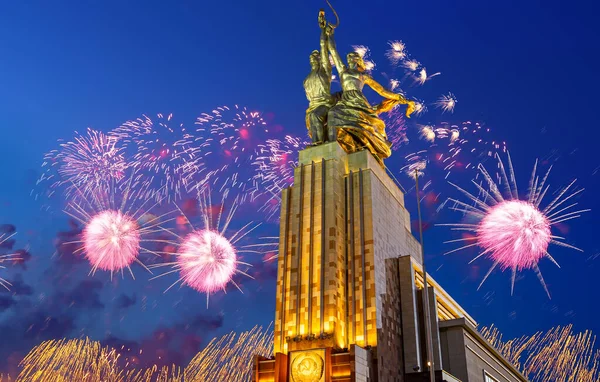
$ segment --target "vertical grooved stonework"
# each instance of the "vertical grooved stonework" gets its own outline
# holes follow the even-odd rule
[[[287,301],[277,301],[276,319],[284,321],[276,324],[276,352],[285,352],[322,347],[347,348],[354,344],[362,347],[377,346],[381,319],[382,295],[386,294],[385,273],[385,259],[407,255],[416,256],[418,248],[412,244],[408,224],[410,220],[404,208],[403,194],[367,150],[347,155],[336,142],[308,148],[300,152],[299,167],[295,169],[294,184],[289,191],[284,192],[281,223],[280,262],[278,269],[278,297]]]
[[[364,207],[365,203],[364,199],[363,176],[363,170],[359,169],[359,200],[360,204],[359,211],[360,237],[361,265],[361,281],[362,303],[362,320],[363,346],[368,346],[369,344],[367,329],[367,322],[369,318],[367,310],[367,293],[366,260],[365,237],[365,218]]]
[[[326,200],[325,196],[326,184],[326,162],[322,160],[321,165],[321,203],[320,207],[321,213],[320,236],[321,240],[320,257],[319,267],[320,279],[320,286],[325,285],[325,257],[326,249],[325,245],[326,241],[325,216],[325,212]],[[319,302],[319,309],[320,329],[319,334],[324,334],[324,288],[320,287],[319,292],[320,299]]]
[[[303,254],[302,247],[303,239],[302,241],[303,234],[302,229],[303,225],[304,203],[304,166],[300,166],[300,171],[298,195],[299,200],[297,217],[299,218],[297,221],[296,248],[295,256],[296,260],[296,266],[295,270],[296,276],[296,308],[295,312],[296,320],[296,327],[301,329],[301,319],[302,313],[301,299],[302,295],[301,291],[302,285],[302,260]],[[296,333],[297,336],[300,333]]]
[[[312,299],[313,295],[313,288],[317,288],[316,284],[312,282],[314,281],[313,269],[313,257],[315,256],[314,247],[314,211],[315,189],[315,165],[313,160],[310,166],[310,191],[309,195],[310,199],[309,206],[310,206],[309,221],[308,267],[308,280],[307,284],[308,288],[307,292],[308,296],[307,300],[308,300],[307,306],[308,314],[307,313],[308,321],[307,327],[309,335],[314,333],[312,325],[312,307],[313,303]]]
[[[428,376],[422,327],[424,322],[419,288],[423,285],[420,246],[410,231],[410,217],[404,206],[404,197],[399,188],[367,150],[348,154],[336,142],[310,147],[300,152],[299,165],[294,171],[294,184],[282,192],[281,217],[275,323],[275,360],[256,357],[253,382],[291,382],[299,372],[324,370],[319,380],[343,382],[417,382]],[[466,381],[481,378],[483,369],[494,364],[499,374],[515,376],[502,381],[524,382],[506,361],[493,357],[488,343],[478,337],[473,320],[434,280],[430,278],[430,302],[436,372],[436,380],[456,380],[448,371]]]
[[[349,191],[349,216],[348,221],[349,229],[348,233],[349,237],[349,248],[350,256],[349,261],[351,262],[350,267],[350,283],[349,293],[347,297],[349,302],[351,301],[352,307],[351,315],[348,320],[352,322],[352,333],[349,339],[352,343],[356,343],[356,300],[355,296],[356,282],[355,271],[356,267],[355,265],[356,261],[355,256],[355,241],[354,208],[354,174],[351,170],[348,175]]]

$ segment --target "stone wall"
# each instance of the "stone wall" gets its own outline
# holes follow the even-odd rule
[[[477,333],[476,329],[472,327],[463,319],[440,322],[440,334],[442,358],[445,369],[463,382],[479,382],[484,380],[484,371],[501,382],[527,382],[525,378],[488,343]]]
[[[385,278],[387,285],[386,292],[381,298],[382,304],[382,308],[379,314],[381,317],[381,328],[377,330],[378,336],[376,354],[377,358],[378,382],[403,382],[403,359],[401,309],[399,274],[399,262],[397,258],[395,259],[389,259],[385,261],[385,267],[386,271]]]

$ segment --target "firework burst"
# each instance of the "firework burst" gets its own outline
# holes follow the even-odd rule
[[[429,142],[434,142],[436,137],[436,132],[432,126],[425,125],[427,126],[422,126],[420,129],[420,134],[421,138]]]
[[[405,45],[402,41],[390,41],[388,43],[390,47],[386,52],[386,57],[390,60],[391,64],[395,66],[399,64],[399,62],[406,58]]]
[[[417,100],[415,102],[415,111],[412,113],[416,116],[418,116],[426,112],[427,112],[427,108],[423,101]]]
[[[361,58],[366,59],[370,54],[370,50],[367,46],[361,45],[356,45],[352,46],[353,50],[355,50],[353,51],[359,54]]]
[[[131,193],[131,179],[124,191],[112,188],[94,190],[80,202],[74,201],[68,203],[65,213],[84,225],[80,240],[64,244],[81,244],[76,253],[82,252],[92,267],[90,274],[94,274],[98,269],[110,272],[112,278],[113,273],[128,269],[133,278],[134,276],[130,266],[135,262],[150,271],[139,259],[140,253],[149,253],[159,256],[159,254],[144,246],[144,243],[161,242],[151,238],[152,234],[162,231],[161,224],[174,219],[162,220],[172,212],[157,216],[151,214],[150,210],[158,205],[160,200],[150,207],[146,208],[152,198],[144,200],[136,199],[130,199]],[[122,199],[119,204],[118,199]]]
[[[140,230],[136,220],[120,211],[108,209],[100,212],[93,216],[83,231],[83,239],[85,256],[95,267],[103,270],[116,271],[127,267],[135,261],[140,249]]]
[[[294,168],[298,166],[297,157],[298,151],[307,146],[309,142],[301,138],[288,135],[283,140],[273,139],[268,140],[257,148],[258,153],[253,164],[256,168],[256,177],[263,191],[264,202],[259,210],[265,213],[268,220],[278,219],[279,210],[282,190],[293,185]]]
[[[226,291],[226,287],[230,283],[241,291],[240,287],[233,279],[234,275],[239,274],[253,278],[240,269],[240,265],[250,267],[250,264],[240,261],[239,254],[256,251],[236,247],[237,244],[260,225],[250,222],[229,236],[228,230],[239,204],[238,197],[234,200],[229,211],[225,213],[225,207],[229,190],[225,190],[222,196],[221,205],[213,207],[209,191],[199,192],[199,201],[202,224],[201,228],[194,227],[182,210],[177,207],[181,215],[182,222],[189,225],[191,232],[186,235],[182,236],[170,231],[179,241],[179,248],[175,254],[176,261],[154,265],[153,268],[169,266],[172,270],[152,278],[154,279],[178,272],[180,276],[165,292],[178,284],[187,286],[199,292],[207,295],[207,307],[210,294],[220,290]]]
[[[353,50],[362,58],[365,65],[365,69],[368,73],[369,72],[373,71],[376,66],[375,62],[369,59],[370,57],[370,50],[367,46],[361,45],[354,45],[356,46],[352,46]]]
[[[75,188],[87,195],[90,190],[117,182],[123,178],[128,165],[125,159],[123,150],[117,137],[107,135],[88,127],[87,134],[83,135],[76,132],[75,140],[59,144],[60,148],[45,154],[42,166],[45,170],[37,183],[50,182],[50,188],[54,190],[64,185],[69,196]]]
[[[2,264],[9,261],[18,261],[22,259],[17,254],[6,254],[4,255],[0,255],[0,269],[6,269]],[[1,245],[13,237],[17,233],[15,232],[8,234],[0,234],[0,245]],[[9,281],[4,279],[0,276],[0,287],[7,289],[5,290],[9,290],[12,285]]]
[[[401,169],[408,177],[412,177],[414,179],[416,173],[420,177],[425,176],[425,171],[427,167],[427,160],[422,159],[421,155],[424,152],[416,152],[416,153],[408,155],[405,159],[407,163]]]
[[[188,189],[193,182],[195,174],[201,171],[202,164],[201,149],[195,141],[193,133],[189,132],[183,124],[175,122],[172,114],[159,114],[154,118],[144,115],[140,118],[126,122],[111,132],[112,136],[119,138],[127,147],[135,150],[131,164],[136,181],[134,185],[139,197],[144,198],[153,197],[157,200],[164,200],[179,199]]]
[[[457,100],[453,93],[449,93],[448,95],[442,95],[435,103],[436,107],[441,109],[443,113],[448,112],[452,113],[453,112],[457,102]]]
[[[404,155],[405,163],[400,171],[406,172],[410,178],[414,179],[414,164],[419,162],[419,172],[431,172],[431,178],[435,178],[433,175],[433,169],[442,171],[441,178],[448,179],[455,169],[461,169],[468,170],[476,168],[478,164],[483,162],[492,157],[497,153],[506,151],[506,145],[493,139],[490,135],[490,129],[475,122],[466,121],[460,125],[452,125],[445,123],[436,126],[428,125],[417,126],[418,138],[427,145],[418,144],[417,139],[411,139],[412,144],[406,148],[414,150]],[[424,171],[428,168],[432,171]]]
[[[430,75],[429,76],[425,67],[422,67],[418,72],[416,76],[414,76],[414,80],[417,84],[422,85],[434,77],[441,75],[441,72],[437,72],[433,74]],[[411,70],[416,72],[416,68],[415,70]]]
[[[452,183],[451,184],[466,197],[470,203],[454,199],[449,199],[453,204],[452,209],[463,213],[477,221],[477,223],[467,223],[447,224],[457,231],[471,231],[474,235],[449,242],[458,242],[463,241],[474,242],[448,252],[452,253],[467,248],[476,246],[482,249],[481,253],[473,259],[470,263],[483,256],[490,258],[494,263],[481,282],[480,287],[495,268],[499,265],[502,270],[512,269],[511,295],[513,291],[516,274],[520,270],[533,269],[549,297],[549,292],[537,263],[543,258],[548,258],[558,266],[558,264],[547,250],[550,243],[580,251],[582,250],[564,242],[564,238],[551,234],[551,227],[559,223],[576,218],[589,209],[575,209],[577,203],[564,204],[583,191],[584,189],[574,190],[575,180],[564,188],[543,208],[539,207],[550,186],[546,184],[551,168],[551,166],[541,179],[537,173],[537,160],[530,179],[528,196],[524,201],[519,198],[512,162],[508,154],[508,172],[505,168],[500,156],[496,155],[498,162],[498,181],[497,183],[482,165],[478,167],[487,187],[473,181],[478,194],[473,194]],[[499,190],[502,184],[504,188],[504,194]]]
[[[254,175],[249,170],[253,169],[250,165],[254,160],[257,154],[256,147],[264,143],[278,132],[278,128],[270,128],[260,112],[251,111],[244,107],[236,105],[232,107],[226,106],[218,107],[210,113],[203,113],[196,121],[196,141],[200,142],[203,160],[202,177],[195,185],[197,191],[205,191],[209,189],[214,189],[222,192],[226,189],[234,189],[240,196],[240,202],[253,199],[259,190]]]
[[[408,59],[403,62],[402,65],[404,68],[412,72],[414,72],[419,68],[420,64],[419,62],[413,59]]]

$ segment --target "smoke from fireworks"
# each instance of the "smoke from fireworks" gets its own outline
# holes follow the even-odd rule
[[[540,260],[546,257],[558,266],[558,264],[547,250],[550,243],[580,251],[578,248],[560,241],[565,239],[551,234],[551,227],[559,223],[579,217],[582,212],[590,211],[585,209],[573,210],[577,203],[563,205],[584,190],[573,191],[574,181],[560,191],[545,208],[539,207],[550,186],[546,184],[551,168],[545,174],[541,180],[537,174],[537,161],[532,173],[527,200],[520,201],[512,162],[508,155],[508,173],[500,157],[496,155],[498,162],[498,184],[482,165],[478,166],[487,188],[472,180],[478,192],[477,196],[452,183],[451,184],[466,197],[468,202],[464,202],[456,199],[449,199],[453,204],[452,209],[463,213],[468,217],[474,219],[478,223],[467,223],[445,224],[457,230],[474,232],[474,236],[450,241],[455,242],[463,241],[474,242],[448,252],[456,252],[466,248],[477,246],[483,251],[470,262],[487,255],[494,263],[481,282],[480,287],[495,268],[499,265],[502,270],[512,269],[511,294],[514,289],[515,276],[519,270],[534,269],[549,298],[549,292],[538,266]],[[500,190],[502,184],[504,188],[504,196]]]

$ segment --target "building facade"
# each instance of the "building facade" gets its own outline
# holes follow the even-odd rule
[[[254,382],[300,382],[359,381],[363,382],[414,381],[429,381],[429,362],[426,351],[421,246],[411,233],[410,216],[404,205],[404,195],[367,149],[348,154],[335,142],[308,148],[300,152],[299,165],[295,170],[293,186],[283,191],[282,200],[276,300],[274,358],[270,359],[255,357],[253,378]],[[433,336],[433,363],[437,382],[526,381],[524,377],[478,334],[475,321],[428,275],[430,317]]]

